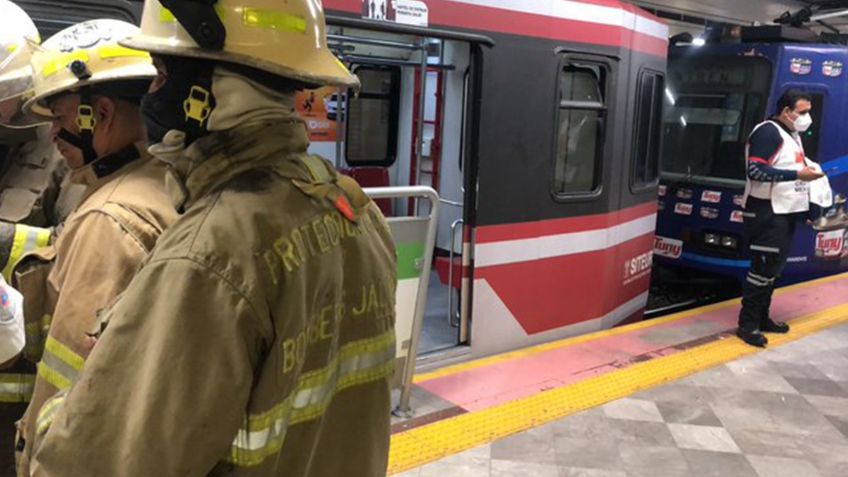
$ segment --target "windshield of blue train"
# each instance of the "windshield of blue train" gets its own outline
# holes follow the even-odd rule
[[[691,55],[670,58],[663,116],[663,150],[661,167],[663,175],[668,179],[685,180],[689,179],[709,183],[712,178],[724,183],[728,180],[744,181],[745,177],[745,145],[748,134],[765,117],[771,73],[770,63],[763,58],[739,56],[721,57]]]

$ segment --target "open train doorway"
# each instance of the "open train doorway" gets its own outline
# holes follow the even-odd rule
[[[477,35],[329,15],[328,42],[337,55],[360,79],[362,87],[359,92],[324,89],[302,92],[296,105],[307,122],[312,142],[311,151],[331,159],[339,169],[353,177],[365,187],[425,185],[437,190],[441,198],[437,238],[429,283],[423,328],[418,351],[422,361],[437,361],[469,353],[471,281],[467,277],[471,259],[470,227],[474,219],[473,207],[476,178],[467,158],[476,156],[477,144],[474,123],[479,116],[479,90],[474,83],[479,81],[482,46],[493,43],[488,38]],[[421,217],[429,214],[428,203],[413,199],[377,200],[385,215],[392,217]]]

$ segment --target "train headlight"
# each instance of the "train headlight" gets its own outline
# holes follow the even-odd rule
[[[735,249],[737,248],[737,241],[736,239],[732,237],[725,236],[721,238],[721,245],[724,247]]]
[[[706,233],[704,237],[704,242],[709,245],[719,245],[721,240],[719,236],[715,234]]]

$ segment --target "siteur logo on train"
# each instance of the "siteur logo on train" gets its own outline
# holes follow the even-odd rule
[[[627,284],[637,279],[648,275],[650,272],[652,264],[653,252],[649,251],[626,261],[624,265],[624,283]]]

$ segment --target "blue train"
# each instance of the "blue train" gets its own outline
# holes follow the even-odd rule
[[[655,241],[655,263],[716,274],[742,281],[750,264],[744,239],[741,203],[745,182],[745,152],[748,135],[755,125],[774,114],[777,100],[785,90],[793,88],[804,90],[813,96],[813,126],[802,136],[807,157],[819,163],[828,175],[836,199],[833,207],[811,215],[809,223],[798,228],[782,282],[792,283],[848,270],[848,218],[844,209],[844,196],[848,191],[848,46],[811,42],[797,42],[802,31],[785,27],[743,28],[741,38],[732,43],[675,46],[670,49],[664,115],[664,137],[659,192],[657,234]]]

